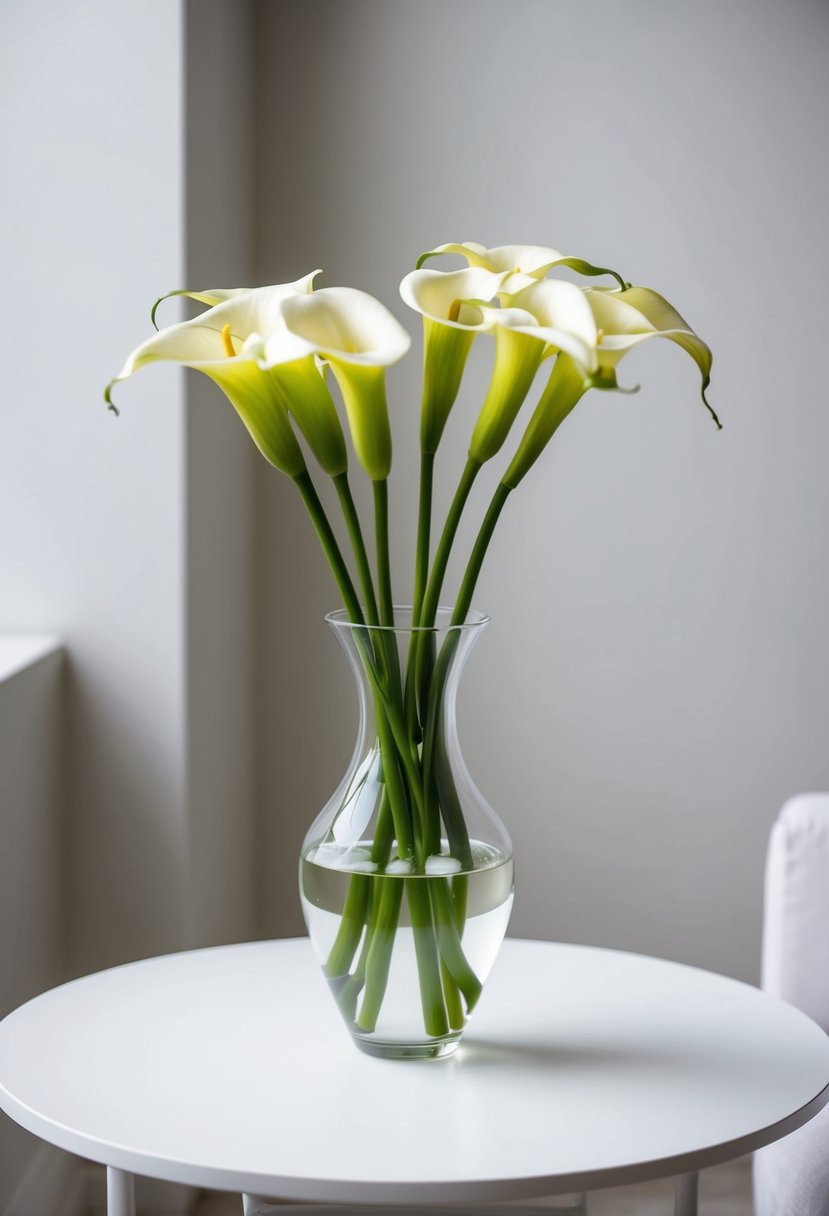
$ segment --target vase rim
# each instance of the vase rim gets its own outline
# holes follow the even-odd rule
[[[346,608],[341,608],[327,613],[324,619],[330,625],[338,629],[402,634],[447,632],[451,629],[464,632],[480,629],[489,623],[490,617],[484,613],[474,609],[470,609],[464,622],[452,626],[451,619],[454,608],[450,605],[440,605],[436,611],[435,624],[431,626],[415,626],[404,621],[411,621],[412,605],[402,605],[394,604],[395,623],[391,625],[375,625],[350,621]],[[397,620],[398,614],[401,619]]]

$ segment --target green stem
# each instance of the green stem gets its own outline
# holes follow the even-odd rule
[[[466,619],[484,559],[498,520],[512,488],[500,482],[496,489],[475,542],[456,602],[452,618],[452,625],[462,625]]]
[[[394,618],[390,558],[388,497],[388,484],[386,479],[373,481],[374,497],[376,553],[380,616],[380,624],[388,628],[378,640],[378,648],[382,647],[388,679],[390,699],[402,720],[404,700],[397,640],[397,635],[393,630]],[[409,755],[410,741],[405,733],[398,743],[405,764]]]
[[[435,617],[452,547],[464,508],[475,480],[482,466],[474,457],[469,457],[465,466],[449,510],[437,548],[422,607],[419,623],[428,627],[434,625]]]
[[[403,881],[399,878],[374,877],[375,893],[380,886],[378,914],[373,928],[365,962],[365,992],[356,1023],[359,1029],[369,1033],[375,1030],[387,985],[395,936],[400,916],[403,892]]]
[[[421,452],[418,522],[416,548],[412,622],[414,626],[420,624],[420,616],[427,585],[429,560],[433,489],[434,453]]]
[[[350,619],[355,623],[365,625],[365,619],[355,588],[323,507],[308,473],[305,471],[294,478],[310,516],[331,568]],[[399,750],[408,777],[413,786],[412,794],[422,810],[422,792],[420,786],[420,777],[413,759],[404,721],[396,702],[390,697],[373,665],[371,654],[366,652],[367,669],[372,686],[385,712],[392,735]],[[370,635],[370,630],[366,628],[365,633]]]
[[[364,617],[355,588],[323,507],[309,474],[306,469],[294,478],[330,566],[345,606],[351,620],[358,624],[364,624]]]
[[[474,865],[469,836],[460,800],[456,789],[446,748],[444,723],[440,720],[436,734],[434,751],[429,758],[434,770],[434,778],[440,809],[445,827],[450,854],[460,861],[464,870],[472,870]],[[438,822],[437,841],[430,840],[430,845],[435,844],[431,852],[439,852],[440,844],[440,826]]]
[[[362,938],[363,928],[368,924],[370,904],[370,875],[352,873],[337,934],[326,963],[326,974],[331,978],[345,976],[352,966],[355,954]],[[394,836],[394,824],[388,794],[385,788],[381,798],[371,850],[371,859],[383,868],[388,861]],[[378,781],[384,784],[384,777],[381,770],[378,774]]]
[[[405,879],[418,968],[421,1002],[426,1032],[431,1036],[440,1037],[449,1033],[449,1023],[442,989],[436,928],[433,918],[427,880],[417,877]]]
[[[355,874],[351,876],[336,938],[329,955],[325,967],[327,976],[332,979],[347,975],[362,937],[367,920],[370,888],[370,877],[366,874]]]
[[[441,979],[449,1024],[452,1030],[463,1030],[466,1020],[460,991],[443,959],[441,959],[440,966]]]
[[[477,460],[469,456],[451,504],[436,551],[419,618],[419,624],[428,629],[434,625],[441,592],[451,551],[463,511],[476,478],[482,466]],[[426,631],[415,635],[416,655],[414,662],[414,686],[420,702],[420,717],[423,722],[425,705],[427,701],[434,653],[434,637]]]
[[[379,623],[378,611],[370,564],[361,526],[351,491],[347,471],[332,479],[338,495],[350,540],[351,540],[366,606],[366,618],[370,624],[375,625]]]
[[[404,858],[415,858],[422,850],[419,830],[417,842],[414,834],[417,827],[417,817],[409,807],[406,797],[406,789],[397,762],[397,753],[391,736],[389,723],[383,714],[378,714],[378,737],[383,759],[385,786],[390,803],[399,855]]]
[[[428,879],[434,919],[442,961],[455,983],[463,994],[466,1004],[468,1014],[473,1009],[482,992],[482,984],[472,969],[464,955],[454,909],[446,878]]]
[[[421,452],[418,520],[412,614],[412,625],[416,628],[419,624],[427,584],[430,548],[434,466],[435,454],[431,452]],[[416,686],[416,666],[419,635],[415,632],[410,637],[405,684],[404,701],[407,725],[413,741],[417,746],[422,737],[418,716]]]
[[[390,559],[388,506],[388,486],[387,479],[373,481],[376,531],[376,554],[380,612],[380,623],[385,626],[393,626],[394,622]]]
[[[430,683],[422,759],[424,788],[428,790],[434,780],[439,740],[441,709],[444,689],[452,659],[460,639],[459,628],[451,628],[438,656]],[[501,513],[512,488],[499,483],[494,494],[475,542],[460,589],[451,621],[451,626],[460,626],[465,622],[485,556]]]

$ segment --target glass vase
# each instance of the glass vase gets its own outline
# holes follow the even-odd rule
[[[393,1058],[435,1058],[450,1055],[457,1047],[506,932],[513,899],[513,850],[506,830],[472,780],[460,751],[455,704],[460,678],[472,647],[489,619],[473,611],[462,625],[451,625],[452,610],[439,608],[433,628],[412,628],[410,609],[395,609],[393,626],[354,625],[342,611],[326,617],[346,655],[356,678],[359,704],[359,730],[353,756],[341,783],[310,828],[300,852],[300,893],[308,932],[331,991],[358,1047],[369,1054]]]

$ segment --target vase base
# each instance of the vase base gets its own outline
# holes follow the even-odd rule
[[[388,1041],[353,1035],[353,1041],[360,1051],[377,1058],[403,1060],[412,1059],[443,1059],[455,1053],[461,1040],[461,1034],[442,1039],[419,1043],[407,1043]]]

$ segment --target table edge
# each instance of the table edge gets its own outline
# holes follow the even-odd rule
[[[15,1097],[0,1082],[0,1109],[26,1130],[58,1148],[91,1161],[155,1179],[221,1191],[254,1193],[290,1200],[320,1203],[388,1204],[486,1202],[538,1198],[582,1190],[594,1190],[669,1177],[713,1166],[765,1147],[805,1125],[829,1103],[829,1081],[811,1100],[779,1121],[737,1138],[687,1153],[566,1174],[541,1174],[510,1178],[433,1180],[375,1181],[258,1174],[149,1154],[126,1146],[93,1138],[64,1124],[46,1118]],[[629,954],[674,966],[705,971],[692,965],[629,951],[528,938],[506,939],[520,944],[561,946],[607,953]],[[741,980],[711,972],[726,981],[748,987],[772,1001],[780,1000]],[[305,936],[234,944],[241,947],[261,945],[271,941],[299,942],[308,940]],[[226,945],[205,947],[156,957],[172,958],[178,953],[197,953],[234,948]],[[116,965],[105,972],[152,962],[154,958]],[[816,1025],[807,1015],[791,1006],[803,1019]],[[58,988],[81,982],[88,977],[79,977]]]
[[[146,1177],[219,1191],[255,1193],[295,1201],[382,1204],[477,1202],[538,1198],[582,1190],[593,1190],[658,1179],[704,1169],[763,1148],[805,1125],[829,1104],[829,1082],[813,1099],[784,1119],[748,1135],[690,1153],[623,1164],[586,1172],[493,1179],[456,1179],[445,1181],[373,1181],[346,1179],[311,1179],[294,1176],[265,1175],[147,1155],[125,1146],[93,1140],[67,1126],[49,1121],[18,1101],[0,1085],[0,1108],[20,1126],[47,1142],[79,1157]]]

